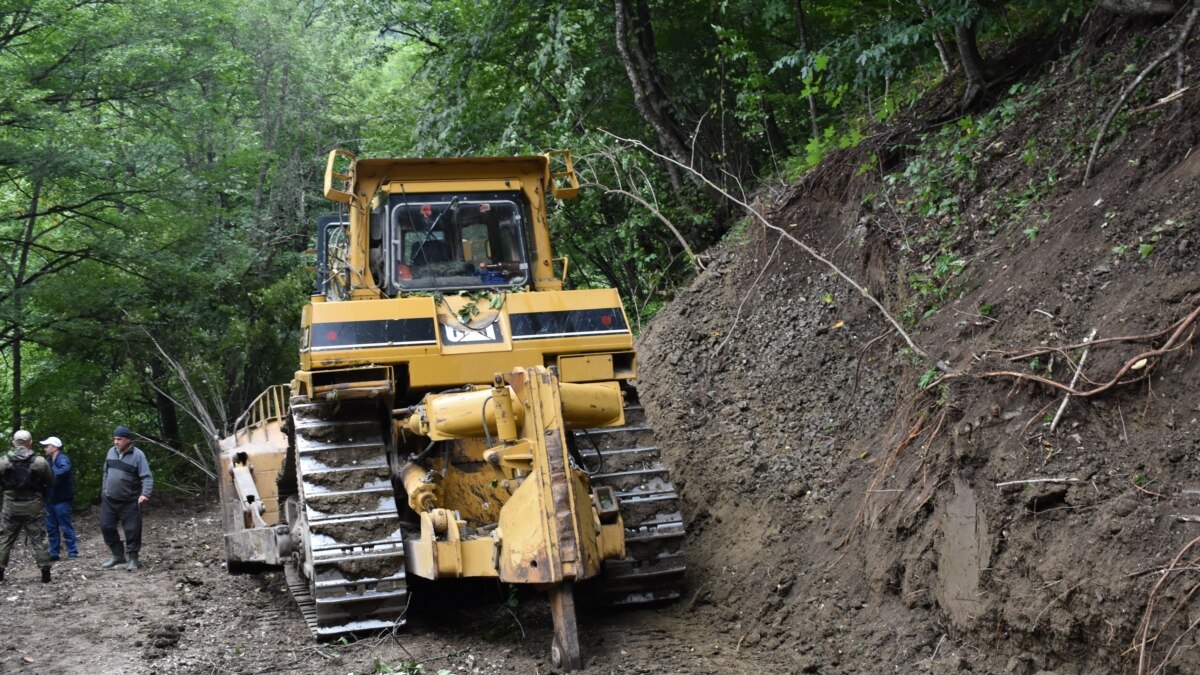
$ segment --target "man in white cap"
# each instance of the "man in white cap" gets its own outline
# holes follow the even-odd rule
[[[72,523],[72,509],[75,496],[75,486],[70,459],[62,450],[63,443],[57,436],[51,436],[40,442],[54,474],[54,483],[47,492],[45,508],[45,520],[49,541],[50,561],[60,560],[60,530],[61,540],[65,541],[68,558],[78,558],[76,533]]]
[[[44,493],[54,481],[54,474],[46,459],[37,455],[32,448],[32,436],[28,431],[20,430],[13,435],[13,450],[0,458],[0,476],[3,482],[3,506],[0,512],[0,581],[4,580],[4,569],[8,565],[11,549],[21,532],[25,532],[29,541],[34,548],[35,559],[41,570],[41,581],[48,584],[51,580],[50,556],[47,550],[43,508]]]

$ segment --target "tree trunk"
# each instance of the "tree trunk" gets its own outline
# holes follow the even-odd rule
[[[986,90],[987,85],[984,70],[983,60],[978,50],[974,22],[969,25],[961,23],[955,24],[955,35],[960,58],[966,81],[963,103],[964,110],[972,108],[982,97]]]
[[[155,397],[155,404],[159,418],[161,433],[165,443],[177,451],[183,447],[176,408],[173,401],[158,389],[165,389],[166,385],[163,365],[156,359],[150,363],[152,380],[157,386],[154,393]]]
[[[948,74],[953,70],[953,65],[950,57],[949,50],[940,32],[934,31],[932,38],[944,72]],[[932,18],[932,13],[925,1],[919,1],[918,5],[922,14],[927,21]]]
[[[806,22],[805,16],[802,4],[802,0],[794,0],[795,20],[799,36],[801,52],[807,57],[809,53]],[[807,95],[807,99],[809,110],[812,138],[818,138],[820,134],[816,108],[815,97],[811,91]]]
[[[656,83],[661,79],[657,75],[657,66],[629,39],[633,33],[651,31],[650,25],[635,26],[630,13],[630,0],[615,0],[615,37],[618,54],[630,80],[635,105],[641,115],[654,131],[666,154],[684,166],[692,165],[686,145],[676,130],[677,126],[671,118],[669,101]],[[676,190],[681,188],[679,173],[676,167],[669,167],[671,181]],[[649,10],[643,9],[640,15],[644,17]]]
[[[29,254],[36,227],[42,184],[42,179],[37,177],[34,181],[25,231],[20,242],[19,258],[13,276],[13,305],[14,313],[12,319],[14,326],[12,344],[12,398],[11,405],[12,427],[14,432],[22,426],[22,359],[24,316],[24,304],[23,299]]]

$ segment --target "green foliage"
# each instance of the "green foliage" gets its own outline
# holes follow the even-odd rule
[[[916,292],[919,308],[914,308],[914,312],[919,310],[922,316],[929,316],[943,305],[953,295],[955,286],[954,282],[966,266],[968,261],[956,257],[953,253],[944,250],[935,255],[927,255],[922,258],[922,266],[920,270],[910,274],[908,278],[911,289]]]
[[[523,631],[516,617],[516,611],[519,605],[516,585],[507,585],[507,591],[496,610],[488,628],[484,632],[485,639],[496,642],[509,640],[515,636],[523,635]]]
[[[929,388],[938,378],[938,371],[932,368],[925,371],[919,379],[917,383],[918,388],[924,390]]]
[[[0,352],[0,413],[40,434],[60,434],[77,462],[82,491],[94,493],[112,425],[123,423],[148,437],[146,448],[165,486],[203,482],[184,457],[207,457],[207,438],[187,409],[184,377],[218,425],[227,425],[265,386],[287,380],[295,368],[299,315],[313,281],[305,267],[315,216],[330,208],[320,196],[324,154],[339,145],[368,156],[526,154],[571,147],[586,186],[578,201],[549,213],[556,253],[570,256],[573,287],[617,287],[632,325],[640,327],[687,282],[695,269],[678,238],[698,252],[723,238],[752,239],[744,214],[682,170],[613,138],[639,139],[667,153],[662,129],[672,130],[688,159],[734,195],[749,194],[762,174],[798,176],[838,149],[854,148],[941,78],[933,37],[950,35],[955,22],[972,20],[985,40],[1045,31],[1079,16],[1082,1],[1009,2],[1002,16],[987,4],[942,0],[924,2],[804,3],[805,39],[801,39],[796,3],[776,0],[639,4],[630,17],[639,64],[631,69],[614,43],[613,6],[572,3],[395,0],[387,3],[200,0],[196,2],[20,0],[6,16],[0,51]],[[938,221],[935,236],[905,243],[916,302],[902,312],[909,321],[944,304],[964,284],[960,194],[979,180],[976,166],[1006,125],[1035,118],[1042,91],[1017,84],[993,110],[943,126],[921,140],[907,164],[886,177],[888,206]],[[1008,226],[1044,198],[1056,180],[1036,144],[1013,150],[1046,177],[1001,197],[996,227]],[[494,295],[467,303],[465,321],[497,302]],[[1150,256],[1158,241],[1154,232],[1136,240],[1140,257]],[[634,96],[629,70],[646,72],[645,90]],[[1070,147],[1074,156],[1087,153],[1086,139]]]
[[[332,7],[301,16],[286,2],[271,0],[250,7],[220,0],[184,6],[159,0],[66,3],[52,0],[10,17],[25,39],[0,42],[0,72],[7,83],[0,101],[0,147],[7,149],[0,167],[0,234],[4,260],[24,259],[22,268],[7,267],[0,290],[0,333],[10,335],[20,325],[21,339],[0,342],[6,353],[22,352],[19,373],[4,359],[0,379],[21,382],[20,395],[4,398],[5,413],[37,433],[63,436],[76,466],[81,500],[98,493],[99,469],[116,423],[134,428],[162,486],[182,486],[204,480],[184,455],[211,462],[203,432],[174,401],[187,401],[178,377],[158,348],[180,364],[217,422],[230,419],[268,384],[284,380],[294,368],[299,311],[312,280],[302,267],[311,228],[306,202],[316,198],[321,166],[314,160],[342,124],[328,92],[342,86],[356,53]]]

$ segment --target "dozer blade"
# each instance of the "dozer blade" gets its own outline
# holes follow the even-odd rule
[[[612,605],[634,605],[675,599],[680,597],[686,565],[683,554],[684,528],[678,497],[667,468],[662,464],[651,428],[640,405],[632,404],[625,408],[626,426],[576,431],[575,444],[591,477],[592,486],[610,486],[617,496],[625,531],[626,558],[605,561],[599,583],[600,601]]]
[[[408,602],[403,537],[380,422],[372,401],[311,402],[301,399],[292,402],[300,501],[297,521],[291,529],[299,535],[301,560],[286,567],[290,588],[315,636],[324,639],[347,633],[373,631],[401,625]]]

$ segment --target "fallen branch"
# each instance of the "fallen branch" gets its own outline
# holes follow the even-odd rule
[[[203,397],[197,393],[186,369],[168,353],[146,328],[142,327],[143,332],[169,367],[173,370],[187,397],[189,405],[183,403],[152,380],[147,378],[149,385],[156,391],[181,409],[196,422],[202,432],[210,450],[210,468],[200,468],[211,477],[215,477],[215,469],[219,465],[220,449],[219,442],[226,424],[223,408],[216,406],[220,424],[215,419]],[[195,465],[199,466],[195,461],[172,448],[173,453],[180,455]]]
[[[1172,102],[1182,97],[1182,95],[1188,91],[1191,87],[1182,87],[1163,97],[1154,103],[1132,111],[1132,114],[1140,114],[1167,104]]]
[[[1195,2],[1186,22],[1175,42],[1147,65],[1121,93],[1117,100],[1105,117],[1097,134],[1086,168],[1082,185],[1086,187],[1091,176],[1094,164],[1109,127],[1116,116],[1132,94],[1141,84],[1144,79],[1164,62],[1171,57],[1181,53],[1188,40],[1200,14],[1200,2]]]
[[[1096,339],[1062,346],[1019,352],[1000,352],[996,350],[988,350],[983,353],[996,354],[1009,361],[1019,361],[1047,354],[1064,354],[1068,351],[1112,343],[1141,343],[1150,342],[1174,331],[1182,324],[1188,322],[1190,318],[1186,317],[1163,329],[1152,333],[1132,336],[1115,336],[1110,338]]]
[[[138,438],[142,441],[151,445],[156,446],[169,453],[181,458],[203,473],[210,480],[216,480],[217,477],[214,468],[208,465],[203,461],[188,455],[181,451],[167,444],[141,434],[137,434]]]
[[[698,271],[705,269],[700,260],[682,234],[672,221],[665,216],[657,207],[641,196],[632,192],[622,189],[609,187],[599,184],[589,184],[581,184],[581,188],[593,186],[610,193],[626,197],[638,203],[664,224],[672,233],[685,251],[692,266]]]
[[[1082,479],[1074,478],[1036,478],[1032,479],[1016,480],[1002,482],[994,484],[997,488],[1015,485],[1026,485],[1044,483],[1072,483],[1083,482]]]
[[[1081,374],[1085,362],[1089,352],[1089,348],[1085,348],[1078,364],[1076,365],[1075,372],[1070,384],[1070,388],[1074,389]],[[1049,431],[1052,433],[1055,431],[1059,421],[1070,399],[1070,394],[1067,394],[1064,398],[1050,425]],[[1083,341],[1086,343],[1090,342],[1096,335],[1096,329],[1093,328],[1089,333],[1088,337]]]

